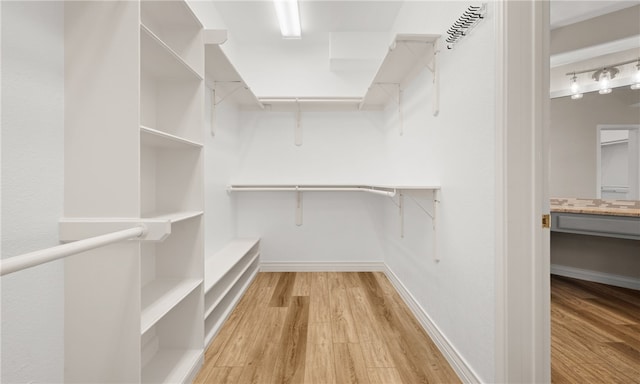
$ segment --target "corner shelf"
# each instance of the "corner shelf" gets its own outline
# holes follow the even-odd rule
[[[411,80],[413,80],[420,70],[425,67],[434,72],[436,67],[432,62],[437,50],[436,45],[440,35],[420,34],[411,35],[407,34],[398,34],[383,61],[372,83],[364,97],[362,107],[364,109],[381,109],[392,100],[393,93],[398,89],[403,90]]]
[[[265,108],[252,92],[228,58],[218,43],[209,43],[205,42],[205,80],[208,87],[215,92],[215,99],[214,103],[218,104],[227,99],[233,100],[236,103],[245,108],[256,108],[260,109]]]
[[[146,332],[179,303],[202,283],[202,279],[194,279],[190,278],[184,279],[172,279],[164,278],[155,280],[146,285],[142,289],[142,294],[141,335]]]
[[[155,148],[168,149],[187,149],[202,148],[203,144],[168,133],[144,126],[140,126],[141,140],[142,145]]]

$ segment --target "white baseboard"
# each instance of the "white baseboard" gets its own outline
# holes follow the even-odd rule
[[[398,278],[393,271],[385,265],[384,273],[393,285],[404,301],[415,316],[459,377],[465,383],[480,383],[482,382],[478,376],[471,368],[436,325],[433,322],[429,316]]]
[[[640,290],[640,279],[614,274],[607,273],[560,265],[552,264],[550,270],[552,274],[589,281],[606,284],[614,286],[632,289],[636,290]]]
[[[261,261],[260,270],[264,272],[380,272],[386,269],[384,262],[267,262]]]

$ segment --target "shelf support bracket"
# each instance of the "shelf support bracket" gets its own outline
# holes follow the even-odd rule
[[[411,200],[423,211],[431,218],[433,235],[432,242],[432,252],[434,261],[439,263],[440,259],[438,254],[437,239],[437,220],[440,200],[439,199],[438,190],[434,189],[432,192],[432,210],[430,211],[427,209],[417,200],[410,194],[408,195]],[[401,238],[404,238],[404,194],[400,192],[399,206],[400,214],[400,226]]]
[[[303,207],[302,209],[303,200],[302,196],[303,192],[298,190],[298,187],[296,187],[296,205],[295,222],[296,226],[302,226],[303,222]]]
[[[400,237],[404,239],[404,194],[401,190],[399,196],[399,202],[398,206],[399,208],[400,224]]]
[[[402,99],[403,91],[400,84],[397,84],[397,100],[398,108],[399,130],[399,135],[403,137],[403,129],[404,127],[402,105]]]
[[[294,134],[294,144],[297,146],[301,146],[303,141],[302,137],[301,116],[300,103],[298,98],[296,98],[296,115],[295,113],[296,124]]]
[[[431,71],[433,75],[433,115],[434,117],[438,116],[439,112],[440,104],[440,80],[439,71],[437,63],[437,56],[439,52],[438,47],[439,38],[433,44],[433,54],[432,69]],[[426,67],[429,68],[429,66]]]
[[[211,136],[215,137],[215,130],[216,114],[216,110],[217,104],[215,100],[216,100],[216,92],[215,87],[211,87],[211,97],[212,101],[211,104],[210,125],[210,132]]]
[[[212,97],[211,108],[211,114],[210,118],[211,120],[211,135],[215,137],[215,130],[216,110],[217,106],[223,102],[229,97],[241,89],[249,89],[240,81],[214,81],[212,86],[210,88],[212,92],[211,97]],[[216,101],[216,84],[220,83],[224,83],[237,84],[237,86],[230,92],[223,97],[218,101]]]

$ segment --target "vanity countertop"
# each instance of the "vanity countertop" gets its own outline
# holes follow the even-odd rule
[[[640,201],[624,200],[611,200],[595,199],[573,198],[551,198],[550,205],[551,212],[581,213],[585,214],[606,215],[635,217],[640,217]]]

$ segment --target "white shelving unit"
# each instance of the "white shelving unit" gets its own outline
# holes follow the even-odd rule
[[[144,0],[141,4],[140,42],[141,46],[141,111],[140,133],[141,213],[143,217],[169,220],[172,224],[172,234],[162,243],[141,245],[141,336],[144,358],[141,375],[143,382],[183,382],[191,380],[203,360],[203,272],[203,153],[203,69],[204,62],[201,25],[186,3],[179,1],[157,2]]]
[[[145,242],[132,241],[101,248],[82,258],[70,258],[65,263],[65,382],[130,382],[171,383],[192,381],[203,361],[204,343],[204,256],[203,223],[204,197],[203,160],[204,54],[201,25],[184,0],[144,1],[120,2],[70,2],[65,5],[65,112],[65,152],[73,161],[65,162],[65,217],[60,224],[64,239],[74,239],[137,222],[150,228]]]
[[[433,227],[434,233],[436,233],[438,212],[440,202],[439,197],[441,187],[436,185],[378,184],[324,184],[320,183],[312,184],[287,184],[283,183],[275,184],[237,183],[227,187],[228,192],[294,192],[296,200],[295,203],[295,224],[300,227],[303,223],[303,194],[306,192],[324,192],[328,193],[343,192],[360,192],[374,194],[391,198],[398,198],[398,205],[400,213],[400,235],[404,238],[404,215],[405,197],[407,196],[425,212],[431,219]],[[415,193],[426,193],[431,201],[431,205],[430,209],[422,205],[413,195]],[[432,241],[435,261],[439,261],[440,259],[437,253],[437,246],[436,241]]]
[[[205,345],[209,344],[239,300],[241,296],[255,276],[259,269],[259,239],[235,239],[218,252],[205,259]]]
[[[262,97],[258,98],[259,104],[269,110],[296,112],[296,123],[294,137],[294,143],[298,146],[302,145],[301,113],[312,111],[347,111],[370,110],[383,110],[391,101],[397,105],[399,120],[399,133],[403,135],[402,100],[402,94],[408,83],[412,81],[424,67],[433,73],[434,116],[439,113],[439,81],[436,57],[440,35],[434,34],[399,34],[395,38],[365,95],[361,97]],[[242,81],[242,85],[248,89],[247,85]],[[232,72],[237,73],[234,68]]]

